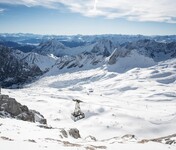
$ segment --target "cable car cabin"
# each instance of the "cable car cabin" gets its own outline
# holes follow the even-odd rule
[[[71,118],[75,121],[77,121],[81,119],[85,118],[85,114],[81,111],[80,104],[82,101],[80,100],[75,99],[72,101],[76,102],[75,107],[75,109],[73,113],[71,113]]]

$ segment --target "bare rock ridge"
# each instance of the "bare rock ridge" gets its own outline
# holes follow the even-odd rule
[[[38,122],[42,124],[46,124],[47,122],[47,121],[44,117],[43,115],[42,115],[38,112],[37,111],[28,109],[28,107],[24,105],[22,105],[19,103],[13,98],[11,98],[7,95],[0,95],[0,117],[5,117],[14,118],[25,121],[34,122]]]
[[[145,143],[149,142],[153,141],[151,142],[156,142],[165,144],[174,145],[176,144],[176,134],[172,134],[172,135],[161,137],[153,139],[144,139],[138,142],[141,143]]]
[[[67,138],[69,137],[67,136],[70,136],[74,138],[74,139],[78,139],[81,138],[79,130],[76,128],[70,128],[70,129],[66,131],[66,130],[62,128],[60,131],[60,132],[62,135],[62,137]]]
[[[121,57],[125,57],[130,54],[130,50],[124,49],[123,48],[121,49],[116,48],[109,57],[109,59],[108,64],[111,65],[115,64],[118,58]]]
[[[39,67],[35,65],[31,66],[27,63],[19,60],[13,55],[13,50],[7,47],[1,46],[0,47],[0,81],[0,85],[3,87],[9,87],[16,84],[17,85],[18,83],[18,85],[26,83],[30,81],[35,77],[43,74]]]

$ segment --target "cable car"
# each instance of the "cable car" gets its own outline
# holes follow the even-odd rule
[[[84,102],[82,101],[77,99],[73,99],[74,102],[76,102],[75,107],[75,109],[73,113],[71,113],[71,116],[72,120],[76,121],[75,122],[81,119],[85,118],[85,114],[81,111],[80,104],[80,103]]]

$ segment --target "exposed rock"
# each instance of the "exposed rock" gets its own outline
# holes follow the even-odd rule
[[[120,138],[125,139],[131,140],[129,139],[135,139],[135,135],[129,134],[127,134],[125,135]]]
[[[1,110],[5,111],[13,116],[16,116],[22,113],[23,112],[22,107],[24,107],[20,105],[22,104],[17,103],[17,101],[13,98],[9,98],[7,99],[1,99],[2,103],[1,108]]]
[[[138,51],[139,53],[148,57],[150,57],[154,59],[154,61],[158,61],[165,60],[171,57],[175,57],[176,51],[176,42],[157,42],[156,40],[146,39],[142,39],[144,40],[139,40],[135,42],[131,42],[124,44],[124,48],[128,49],[129,50],[134,50],[134,49]],[[162,52],[166,57],[160,57]]]
[[[42,124],[47,124],[47,120],[45,119],[43,115],[42,115],[38,112],[34,110],[30,110],[30,113],[31,111],[34,115],[34,118],[35,122],[38,122]]]
[[[14,141],[14,140],[7,137],[1,136],[0,139],[8,141]]]
[[[53,127],[45,125],[38,125],[38,127],[46,129],[55,129]]]
[[[105,146],[101,146],[89,145],[90,146],[86,146],[85,149],[88,150],[92,150],[103,149],[107,149],[107,147]]]
[[[30,66],[32,67],[35,66],[39,67],[40,70],[44,73],[48,71],[49,71],[50,68],[56,63],[57,57],[51,56],[47,56],[41,55],[37,53],[32,52],[28,53],[24,53],[18,50],[14,50],[12,54],[15,57],[20,61],[25,62]]]
[[[116,47],[114,43],[110,40],[106,39],[102,39],[98,41],[92,49],[91,52],[96,54],[97,55],[102,55],[106,57],[110,56],[110,55],[115,48]]]
[[[6,47],[0,45],[0,79],[0,83],[2,87],[9,87],[16,84],[17,85],[23,84],[32,80],[34,77],[42,74],[42,71],[35,65],[31,66],[26,62],[18,60],[13,54],[13,50]]]
[[[93,148],[98,149],[107,149],[107,147],[105,146],[99,146],[91,145]]]
[[[150,139],[144,139],[138,142],[141,143],[146,143],[150,141],[155,142],[163,143],[164,144],[175,145],[176,143],[176,134],[174,134],[167,136],[158,138]]]
[[[123,57],[127,56],[130,52],[129,50],[125,49],[121,48],[123,49],[120,49],[116,48],[109,57],[109,59],[108,64],[112,65],[115,64],[118,58],[119,57]]]
[[[69,147],[81,147],[81,145],[79,144],[71,143],[68,141],[63,141],[64,146]]]
[[[84,148],[87,150],[94,150],[96,149],[90,146],[88,146]]]
[[[61,69],[68,68],[66,69],[74,68],[76,67],[81,68],[89,64],[92,64],[90,65],[94,66],[101,63],[104,59],[102,55],[98,56],[94,55],[96,54],[90,53],[82,53],[76,56],[65,56],[61,57],[58,59],[56,64],[59,69]]]
[[[0,95],[0,116],[5,117],[10,117],[20,119],[20,120],[34,122],[38,122],[42,124],[46,124],[47,122],[45,118],[38,112],[34,110],[29,110],[27,106],[23,105],[22,105],[19,103],[13,98],[11,98],[7,95]]]
[[[70,136],[71,136],[76,139],[81,138],[79,131],[79,130],[75,128],[70,128],[72,129],[68,129],[70,130],[68,131]]]
[[[32,139],[27,139],[29,140],[23,140],[25,141],[34,143],[38,143],[36,141]]]
[[[36,122],[34,118],[34,114],[32,112],[28,111],[27,112],[23,112],[16,116],[17,119],[25,121]]]
[[[62,131],[60,131],[62,135],[66,138],[68,138],[68,136],[67,132],[63,129],[60,130]]]
[[[90,135],[86,137],[85,140],[90,141],[97,141],[97,139],[93,136]]]

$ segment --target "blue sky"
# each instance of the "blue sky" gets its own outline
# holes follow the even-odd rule
[[[75,0],[44,0],[46,1],[38,0],[0,0],[0,33],[25,33],[48,34],[66,35],[83,34],[133,34],[156,35],[165,35],[176,34],[176,4],[175,0],[148,0],[147,2],[143,0]]]

